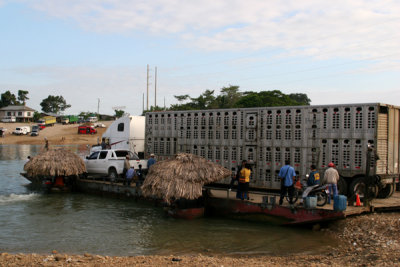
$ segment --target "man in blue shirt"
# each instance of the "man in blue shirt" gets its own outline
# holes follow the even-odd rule
[[[320,183],[320,177],[319,173],[316,169],[316,167],[315,165],[311,165],[311,171],[308,177],[307,182],[307,187],[305,187],[305,188],[302,195],[302,199],[301,201],[305,199],[312,190],[313,189],[317,187]]]
[[[283,199],[285,196],[287,192],[289,196],[289,203],[293,205],[294,186],[293,182],[296,176],[296,174],[294,168],[290,166],[290,162],[291,161],[287,160],[285,162],[285,166],[282,167],[278,175],[281,180],[281,189],[280,196],[279,205],[283,205]]]
[[[156,163],[155,156],[154,154],[151,154],[149,160],[148,158],[147,166],[148,172],[150,168],[150,167]]]

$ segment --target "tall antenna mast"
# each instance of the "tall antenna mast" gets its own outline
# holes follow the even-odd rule
[[[149,110],[149,64],[147,64],[147,101],[146,110]]]
[[[157,107],[156,101],[157,97],[157,67],[155,67],[155,107]]]

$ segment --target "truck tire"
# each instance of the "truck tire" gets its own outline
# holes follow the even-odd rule
[[[359,177],[354,180],[353,181],[350,185],[349,193],[349,197],[354,197],[357,193],[361,199],[365,197],[365,188],[366,186],[365,181],[365,177]],[[371,184],[369,188],[369,195],[368,199],[372,199],[377,197],[376,196],[378,195],[378,186],[375,184]]]
[[[110,168],[108,172],[108,177],[111,182],[116,182],[118,178],[118,175],[115,169],[116,168]]]
[[[396,190],[396,184],[394,183],[390,184],[392,185],[392,189],[390,194],[389,197],[391,197],[394,193]]]
[[[364,177],[360,177],[355,179],[351,182],[349,189],[349,197],[354,197],[357,193],[361,199],[362,198],[364,197],[365,188],[365,184]]]
[[[393,194],[394,190],[394,188],[395,188],[393,183],[389,183],[391,184],[386,184],[383,188],[379,190],[378,195],[377,197],[380,198],[388,198]]]
[[[348,190],[348,186],[346,180],[345,181],[344,177],[340,177],[340,179],[338,181],[337,185],[338,189],[338,193],[341,195],[347,196]]]

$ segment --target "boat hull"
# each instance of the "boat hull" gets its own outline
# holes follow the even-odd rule
[[[204,215],[205,208],[203,207],[199,207],[201,208],[189,208],[185,209],[173,208],[167,210],[168,215],[174,218],[184,219],[191,220],[203,217]]]
[[[257,203],[239,200],[215,198],[211,197],[207,199],[206,204],[207,214],[213,215],[226,216],[234,218],[238,218],[251,221],[266,221],[277,224],[282,225],[310,224],[340,219],[345,218],[345,214],[341,211],[328,210],[315,208],[311,209],[307,209],[303,207],[287,206],[265,203]]]

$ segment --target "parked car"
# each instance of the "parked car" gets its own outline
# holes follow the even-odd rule
[[[127,155],[130,157],[130,164],[136,169],[138,169],[140,164],[143,168],[143,169],[147,168],[147,160],[140,160],[137,154],[127,150],[114,150],[110,149],[108,150],[102,150],[96,151],[87,156],[85,160],[86,169],[88,174],[100,175],[104,177],[108,177],[112,181],[116,181],[120,177],[123,172],[124,161]]]
[[[98,121],[98,118],[95,116],[91,116],[87,118],[86,121],[86,122],[90,122],[93,123]]]
[[[39,134],[40,129],[39,125],[33,125],[32,127],[31,136],[38,136]]]
[[[101,123],[95,123],[92,125],[96,128],[104,128],[107,126],[105,124]]]
[[[6,116],[4,117],[3,117],[1,121],[4,122],[16,122],[16,117],[14,116]]]
[[[90,126],[79,126],[78,129],[78,134],[96,134],[97,132],[98,131],[94,128]]]

